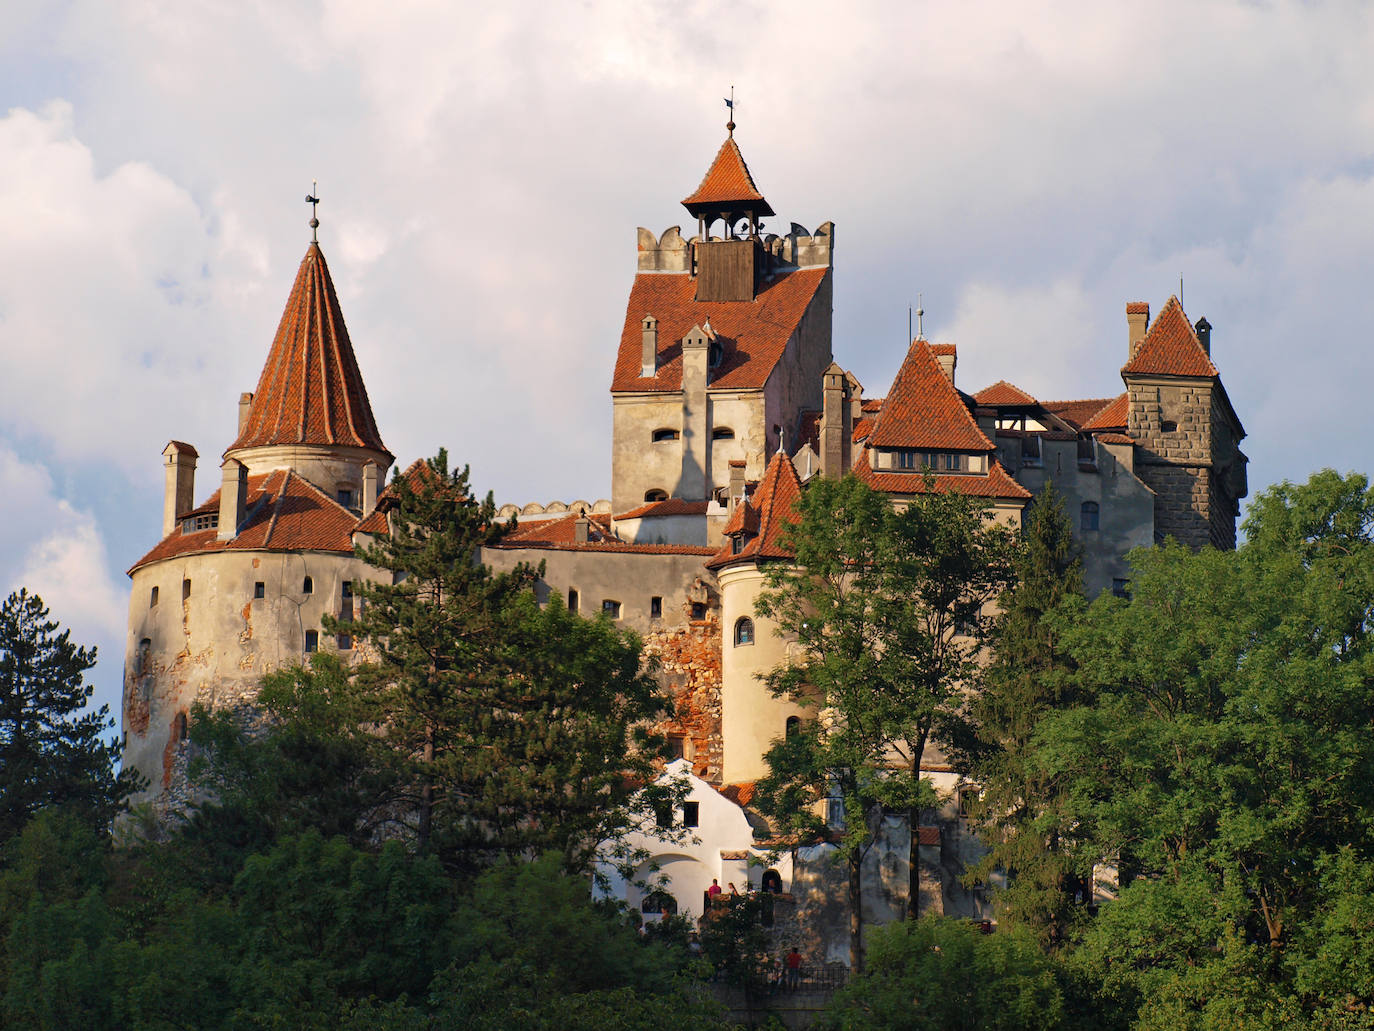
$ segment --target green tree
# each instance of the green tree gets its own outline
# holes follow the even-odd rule
[[[955,744],[966,735],[966,701],[976,685],[984,627],[981,609],[1005,587],[1009,573],[1009,534],[1004,528],[987,524],[977,499],[936,490],[931,477],[926,490],[897,511],[885,496],[851,475],[839,480],[815,480],[802,496],[795,523],[783,538],[796,564],[774,566],[756,608],[798,639],[801,656],[766,675],[771,690],[817,709],[817,719],[802,732],[780,742],[768,753],[771,773],[760,785],[761,808],[792,830],[819,834],[824,829],[814,809],[827,798],[842,800],[845,816],[841,847],[849,871],[851,963],[862,968],[861,892],[863,859],[884,810],[906,811],[911,836],[907,914],[915,916],[919,902],[919,852],[916,841],[920,810],[935,802],[933,790],[920,776],[921,762],[932,737]]]
[[[1081,556],[1060,496],[1049,482],[1027,509],[1014,560],[1014,583],[1004,592],[992,632],[993,657],[971,706],[977,742],[960,758],[983,791],[973,810],[989,852],[969,871],[972,878],[986,883],[994,871],[1015,871],[1015,876],[993,894],[1001,925],[1029,924],[1045,943],[1061,941],[1076,898],[1091,898],[1091,868],[1083,869],[1073,859],[1075,824],[1065,819],[1058,782],[1038,763],[1032,746],[1036,729],[1047,712],[1072,704],[1076,697],[1065,683],[1072,666],[1056,629],[1047,616],[1068,598],[1082,596]]]
[[[1029,936],[1012,933],[982,935],[968,922],[930,916],[892,924],[874,931],[868,967],[834,997],[822,1026],[849,1031],[980,1031],[1054,1029],[1063,1026],[1066,1000],[1055,969]]]
[[[115,726],[106,705],[95,711],[84,711],[94,688],[84,681],[84,674],[95,665],[96,651],[72,644],[68,630],[61,630],[39,598],[20,589],[0,604],[0,844],[18,834],[34,813],[53,805],[77,812],[96,826],[106,827],[138,784],[133,772],[114,773],[120,750],[117,738],[101,741],[101,735]]]

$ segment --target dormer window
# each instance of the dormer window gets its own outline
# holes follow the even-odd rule
[[[679,430],[667,428],[661,428],[653,431],[651,439],[654,443],[678,440],[680,436]]]
[[[719,342],[713,341],[708,345],[708,367],[712,369],[718,368],[722,364],[724,355],[724,348]]]
[[[352,509],[354,505],[355,492],[350,488],[339,488],[336,493],[336,497],[338,502],[342,507]]]
[[[901,450],[896,452],[896,460],[897,468],[905,470],[912,470],[920,468],[920,456],[919,452],[908,450]]]
[[[197,532],[212,529],[217,529],[219,524],[219,512],[211,512],[194,515],[186,518],[183,522],[182,528],[184,533]]]

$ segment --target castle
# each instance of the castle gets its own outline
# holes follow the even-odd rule
[[[1239,501],[1246,493],[1244,434],[1211,356],[1210,325],[1190,322],[1174,297],[1153,318],[1145,303],[1127,304],[1122,391],[1091,399],[1041,401],[1004,380],[969,395],[956,386],[957,348],[914,339],[886,393],[871,398],[832,355],[835,227],[765,234],[759,220],[774,215],[744,161],[730,123],[727,138],[684,207],[697,222],[694,236],[638,229],[636,270],[611,371],[611,499],[502,508],[519,517],[518,530],[481,556],[496,569],[542,560],[541,601],[557,592],[574,610],[603,615],[641,634],[678,711],[667,725],[674,771],[690,778],[691,790],[679,820],[695,832],[692,843],[667,845],[644,836],[679,908],[696,912],[710,879],[757,887],[765,876],[788,888],[810,856],[799,852],[771,869],[754,843],[747,806],[767,749],[804,712],[790,700],[772,698],[756,675],[787,660],[790,644],[753,608],[769,564],[788,560],[779,529],[809,479],[852,471],[896,501],[933,488],[978,496],[991,518],[1016,527],[1029,500],[1050,479],[1065,499],[1082,545],[1088,593],[1128,590],[1126,551],[1172,537],[1191,546],[1234,547]],[[223,453],[218,489],[196,503],[196,448],[174,440],[163,451],[166,479],[162,540],[133,565],[122,711],[126,762],[150,780],[146,798],[163,807],[186,801],[187,715],[196,700],[216,708],[250,701],[263,674],[323,649],[358,657],[351,635],[323,633],[321,616],[351,617],[354,584],[376,573],[354,557],[354,545],[388,529],[377,499],[394,459],[381,440],[323,254],[313,241],[303,259],[256,390],[239,397],[238,435]],[[950,911],[983,916],[983,902],[959,887],[953,871],[970,844],[953,807],[939,825],[921,829],[922,862],[931,868],[934,900]],[[937,748],[927,749],[926,771],[951,797],[959,783]],[[633,880],[612,879],[612,890],[634,906],[649,904]]]

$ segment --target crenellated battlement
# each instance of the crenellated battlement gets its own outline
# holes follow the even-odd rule
[[[770,257],[770,266],[773,271],[797,268],[830,267],[833,261],[834,225],[828,221],[818,226],[814,233],[794,222],[786,235],[764,234],[761,239],[763,249]],[[657,238],[651,230],[641,227],[637,228],[638,272],[684,273],[692,271],[692,246],[700,241],[698,236],[688,239],[682,236],[680,226],[671,226]],[[717,241],[722,237],[712,236],[708,240]]]

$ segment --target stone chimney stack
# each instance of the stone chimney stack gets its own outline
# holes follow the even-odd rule
[[[574,522],[574,542],[580,544],[586,544],[589,540],[590,521],[585,513],[578,516]]]
[[[646,378],[655,376],[657,368],[658,319],[651,315],[646,315],[642,322],[642,366],[641,375]]]
[[[944,344],[933,347],[936,358],[943,372],[952,386],[955,382],[955,372],[957,364],[957,352],[954,345]]]
[[[238,411],[238,433],[241,435],[246,424],[254,397],[254,392],[244,392],[240,395]]]
[[[1147,332],[1150,314],[1148,302],[1131,302],[1126,305],[1126,316],[1128,324],[1128,361],[1134,358]]]
[[[231,458],[225,460],[222,466],[222,480],[217,539],[221,541],[231,540],[236,536],[239,524],[243,521],[246,511],[247,487],[247,467],[235,459]]]
[[[369,461],[364,465],[362,473],[362,504],[361,513],[364,518],[371,514],[376,507],[378,492],[379,470],[376,463]]]
[[[1210,335],[1212,327],[1204,315],[1195,325],[1195,331],[1200,344],[1205,353],[1210,357],[1211,352],[1210,347]]]
[[[742,460],[729,460],[729,475],[727,508],[728,516],[733,516],[737,504],[742,500],[745,489],[745,478],[746,462]]]
[[[849,378],[837,363],[832,362],[823,374],[823,404],[819,434],[820,466],[821,475],[833,479],[840,479],[851,464],[851,447],[853,435],[852,410],[849,396]]]
[[[176,529],[178,516],[194,508],[194,477],[198,454],[192,446],[178,441],[172,441],[164,448],[165,482],[163,536],[168,536]]]

